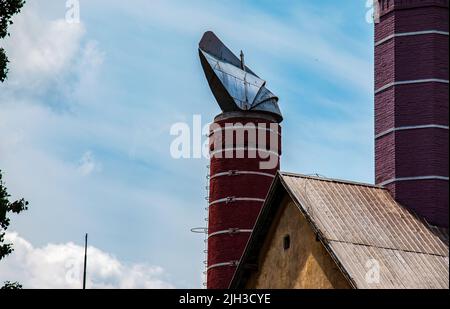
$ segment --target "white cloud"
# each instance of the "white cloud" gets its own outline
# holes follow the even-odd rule
[[[78,170],[83,176],[86,176],[90,175],[93,171],[101,169],[100,168],[100,166],[98,162],[96,162],[93,153],[90,151],[86,151],[81,158],[79,163]]]
[[[41,12],[37,2],[31,1],[24,6],[23,11],[14,18],[14,23],[10,28],[11,36],[4,41],[4,46],[9,59],[9,76],[5,84],[0,86],[4,100],[11,96],[32,97],[34,101],[38,96],[51,94],[57,97],[63,97],[57,103],[61,104],[74,94],[75,86],[92,82],[96,72],[103,61],[103,55],[95,41],[85,41],[86,30],[83,23],[68,23],[64,18],[50,19]],[[50,105],[51,101],[46,103]]]
[[[0,264],[0,281],[18,281],[26,288],[55,288],[72,289],[81,288],[84,253],[84,248],[71,242],[63,244],[48,244],[42,247],[35,247],[16,233],[6,233],[6,241],[14,244],[14,252],[3,260]],[[125,289],[132,288],[173,288],[173,285],[165,281],[165,272],[161,267],[142,264],[128,264],[120,261],[112,255],[92,246],[88,246],[87,288],[121,288]]]
[[[21,86],[27,85],[34,88],[39,87],[49,79],[53,79],[61,74],[69,66],[79,47],[79,42],[85,31],[83,24],[69,24],[62,19],[54,20],[45,20],[35,12],[33,5],[25,7],[22,13],[18,15],[11,30],[12,34],[6,42],[5,48],[11,61],[10,66],[10,74],[8,84],[17,84]]]

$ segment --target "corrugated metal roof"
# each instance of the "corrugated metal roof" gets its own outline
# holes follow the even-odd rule
[[[356,288],[449,288],[449,246],[442,240],[444,235],[448,241],[448,235],[432,227],[396,202],[385,189],[371,185],[284,173],[280,173],[281,182],[297,205],[314,227],[327,249],[345,274]],[[375,268],[379,268],[378,277]]]

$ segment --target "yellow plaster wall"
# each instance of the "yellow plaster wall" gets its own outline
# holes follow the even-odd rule
[[[351,288],[347,281],[320,241],[317,241],[315,234],[306,219],[288,196],[283,202],[273,223],[260,254],[259,261],[259,271],[253,273],[247,283],[246,288],[257,288],[278,289],[283,288],[292,289],[330,289],[335,288],[342,289]],[[284,250],[283,245],[283,240],[284,236],[289,234],[291,243],[289,250]]]

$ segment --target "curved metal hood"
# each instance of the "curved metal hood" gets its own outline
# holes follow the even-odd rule
[[[245,65],[242,53],[240,59],[233,54],[217,37],[213,32],[206,32],[199,44],[199,53],[202,66],[211,89],[219,105],[223,112],[241,111],[256,112],[263,112],[273,114],[280,123],[283,118],[281,112],[278,106],[278,97],[276,96],[265,87],[266,82],[260,78],[249,68]]]

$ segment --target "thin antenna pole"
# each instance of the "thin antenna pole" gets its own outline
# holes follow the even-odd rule
[[[242,50],[241,49],[240,55],[241,69],[245,71],[246,71],[245,60],[244,54]]]
[[[84,261],[83,278],[83,289],[86,289],[86,276],[87,260],[87,247],[88,235],[86,232],[85,239],[85,250]]]
[[[245,57],[243,52],[241,49],[240,55],[241,69],[245,72],[244,77],[244,82],[245,100],[244,109],[246,110],[249,108],[248,103],[248,91],[246,77],[247,73],[246,75]]]

